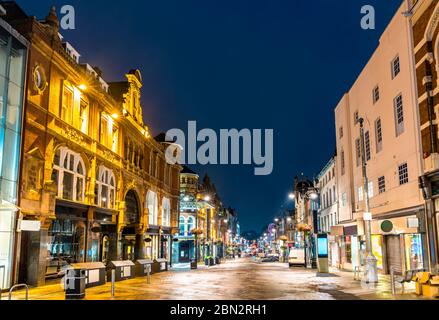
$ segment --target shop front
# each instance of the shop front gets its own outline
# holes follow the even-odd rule
[[[426,268],[427,263],[425,234],[419,220],[419,214],[414,215],[378,220],[373,220],[371,225],[372,229],[372,248],[374,256],[377,258],[377,265],[378,271],[385,274],[389,274],[392,268],[398,274],[402,274],[406,271],[411,270],[417,270]]]
[[[346,270],[353,271],[361,265],[361,254],[362,242],[360,237],[358,234],[358,229],[356,224],[354,225],[344,226],[343,231],[343,235],[339,236],[340,242],[339,241],[340,251],[340,264],[341,268]]]

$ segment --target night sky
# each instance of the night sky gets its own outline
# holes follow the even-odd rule
[[[193,166],[201,178],[207,171],[214,182],[224,203],[238,209],[242,230],[260,230],[278,213],[281,206],[287,204],[287,194],[292,188],[294,176],[302,172],[309,177],[316,175],[335,151],[334,109],[343,93],[347,91],[377,46],[380,35],[403,0],[337,0],[200,0],[92,1],[22,0],[17,1],[28,14],[44,19],[53,3],[59,10],[63,4],[73,5],[76,11],[76,30],[62,31],[63,36],[83,55],[81,61],[101,67],[106,82],[124,80],[123,75],[130,69],[137,68],[141,70],[144,83],[142,100],[144,120],[154,135],[172,128],[181,128],[186,131],[188,120],[196,120],[198,128],[211,128],[217,131],[222,128],[274,129],[274,172],[268,176],[253,176],[253,166]],[[363,5],[374,5],[376,12],[376,30],[363,30],[360,26],[361,15],[360,10]]]

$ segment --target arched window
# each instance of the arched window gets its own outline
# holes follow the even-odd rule
[[[149,216],[149,224],[152,225],[158,225],[158,198],[156,193],[152,191],[148,191],[147,196],[147,205]]]
[[[86,178],[85,166],[80,154],[74,152],[65,147],[62,147],[57,150],[55,154],[53,166],[52,179],[57,185],[57,194],[59,198],[75,201],[84,202],[85,190],[85,176]]]
[[[134,190],[129,190],[126,195],[125,200],[125,223],[128,225],[136,224],[140,222],[139,208],[138,199]]]
[[[170,200],[167,198],[163,198],[162,203],[162,225],[165,226],[169,226],[171,225],[171,221],[170,204]]]
[[[179,221],[179,235],[184,236],[186,235],[186,219],[182,216],[180,216]]]
[[[116,182],[114,174],[112,171],[104,166],[100,166],[98,172],[96,183],[96,192],[97,200],[96,204],[101,207],[106,208],[115,208],[115,182]]]
[[[191,229],[192,231],[195,227],[195,220],[193,216],[189,216],[191,217],[188,217],[187,224],[187,234],[190,235]]]

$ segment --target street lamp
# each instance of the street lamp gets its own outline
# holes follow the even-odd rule
[[[361,160],[362,164],[362,172],[364,187],[365,209],[363,220],[365,229],[366,239],[366,268],[365,273],[366,283],[374,283],[378,282],[377,267],[377,260],[372,252],[371,231],[371,216],[369,202],[369,192],[368,187],[369,183],[368,181],[366,163],[365,152],[365,148],[364,125],[363,127],[364,119],[360,118],[358,121],[360,125]]]
[[[288,199],[294,200],[295,198],[295,194],[293,193],[289,193],[288,197],[290,198]]]

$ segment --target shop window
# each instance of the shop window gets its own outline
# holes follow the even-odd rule
[[[97,202],[98,206],[105,208],[115,208],[115,177],[113,172],[109,169],[103,166],[100,166],[98,172],[96,183],[97,193]]]
[[[64,147],[60,147],[56,152],[53,165],[52,180],[57,184],[58,196],[60,198],[73,201],[84,202],[85,188],[85,165],[80,155]]]
[[[418,270],[424,268],[423,261],[423,256],[422,239],[421,234],[405,234],[404,237],[405,244],[406,270]]]

